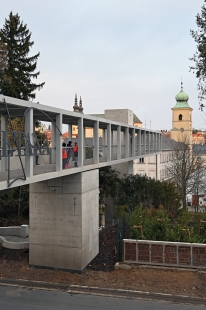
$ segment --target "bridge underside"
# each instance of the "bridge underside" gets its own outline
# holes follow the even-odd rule
[[[29,261],[30,265],[37,266],[70,270],[71,271],[82,272],[89,263],[99,252],[99,215],[98,211],[99,199],[99,169],[88,171],[66,176],[36,183],[30,184],[30,234]]]

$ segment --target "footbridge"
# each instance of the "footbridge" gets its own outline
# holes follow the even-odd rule
[[[1,137],[0,190],[30,184],[30,232],[29,261],[30,265],[64,269],[81,272],[98,253],[99,233],[99,168],[106,166],[128,163],[128,173],[132,173],[133,161],[141,157],[148,156],[161,152],[161,133],[146,129],[136,127],[125,122],[118,122],[118,114],[115,120],[107,119],[61,109],[49,106],[0,95]],[[78,157],[78,167],[71,166],[70,170],[62,168],[62,144],[63,140],[62,133],[64,127],[68,129],[68,140],[72,140],[72,126],[78,127],[78,135],[76,139],[79,148]],[[41,140],[35,132],[35,124],[36,120],[51,123],[51,141]],[[24,124],[22,132],[17,132],[11,122],[12,118],[21,118]],[[88,144],[86,131],[89,127],[92,131],[92,143]],[[38,154],[40,161],[39,166],[35,159]],[[88,148],[90,152],[88,157]]]

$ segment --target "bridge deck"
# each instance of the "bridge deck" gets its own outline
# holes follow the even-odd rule
[[[161,133],[157,131],[141,128],[121,122],[66,110],[0,95],[1,137],[1,157],[0,180],[0,190],[8,188],[45,180],[76,173],[100,168],[101,167],[130,162],[140,157],[148,156],[158,154],[161,150]],[[78,130],[78,168],[62,169],[62,125],[68,125],[68,139],[72,140],[72,126],[77,126]],[[52,150],[49,152],[50,145],[39,142],[35,132],[34,133],[35,124],[34,120],[51,122],[51,146]],[[9,133],[7,129],[12,117],[17,117],[22,118],[25,125],[23,133],[15,132],[14,129]],[[46,161],[39,166],[34,166],[34,158],[39,151],[41,155],[43,150],[48,152],[43,154],[48,156]],[[16,167],[12,162],[15,156],[10,150],[15,146],[16,151],[20,157],[18,162],[22,162],[22,166],[18,163]],[[93,133],[92,141],[90,147],[86,143],[86,129],[90,128]],[[86,156],[87,147],[91,148],[92,158],[87,161]],[[26,176],[26,180],[18,179],[23,177]],[[118,114],[114,117],[118,120]]]

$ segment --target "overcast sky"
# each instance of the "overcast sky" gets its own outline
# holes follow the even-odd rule
[[[204,0],[81,0],[37,1],[25,0],[1,0],[0,7],[0,27],[1,29],[10,12],[17,13],[32,33],[33,46],[30,53],[30,57],[40,51],[40,57],[38,61],[38,69],[41,73],[37,82],[46,82],[44,88],[37,93],[35,101],[48,105],[66,109],[73,110],[75,92],[82,97],[84,114],[103,113],[105,109],[131,109],[143,123],[143,127],[155,129],[172,129],[172,116],[171,109],[176,103],[175,96],[180,90],[182,76],[184,90],[189,96],[189,104],[193,109],[193,128],[206,129],[206,119],[198,109],[198,102],[197,79],[189,70],[189,66],[193,64],[189,59],[196,52],[196,45],[190,34],[190,29],[196,29],[195,17],[203,4]]]

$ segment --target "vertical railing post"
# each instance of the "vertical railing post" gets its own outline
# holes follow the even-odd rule
[[[111,160],[111,123],[107,124],[107,162],[110,162]]]
[[[103,157],[105,160],[106,156],[106,131],[104,128],[102,131],[102,138],[103,152]]]
[[[33,109],[29,109],[26,114],[25,117],[25,133],[28,138],[31,145],[34,145],[33,137],[32,132],[33,134]],[[33,175],[33,171],[34,159],[32,155],[28,150],[28,153],[25,149],[26,153],[25,160],[25,173],[26,177],[32,177]],[[26,148],[26,145],[25,146]]]
[[[162,135],[163,134],[159,133],[159,151],[163,150],[162,149]]]
[[[136,148],[135,141],[135,128],[133,128],[132,131],[132,157],[135,157],[135,152],[136,154],[135,150]]]
[[[71,141],[72,139],[72,125],[70,124],[68,124],[68,140]]]
[[[56,163],[56,127],[52,122],[51,127],[51,129],[52,133],[51,140],[52,147],[51,152],[51,163],[54,164]]]
[[[150,154],[150,150],[151,138],[149,130],[147,133],[148,137],[148,145],[147,154]]]
[[[78,120],[78,165],[79,167],[83,167],[84,151],[84,134],[83,121],[83,117],[80,117]]]
[[[56,171],[61,171],[62,169],[62,135],[60,133],[61,131],[62,133],[62,113],[60,113],[56,115],[56,126],[57,126],[59,130],[56,129]],[[58,131],[60,130],[60,132]]]
[[[147,148],[146,143],[147,143],[146,138],[146,130],[144,130],[143,133],[143,154],[141,155],[145,155],[146,153],[146,146]]]
[[[154,134],[155,133],[151,132],[151,144],[150,153],[153,153],[154,151]]]
[[[97,164],[99,163],[99,121],[95,121],[94,126],[94,133],[93,137],[94,145],[94,154],[93,152],[94,159],[94,163]]]
[[[113,158],[114,154],[114,132],[115,131],[111,130],[111,160]]]
[[[154,133],[154,152],[157,152],[157,133]]]
[[[129,129],[127,126],[125,129],[125,158],[129,158]]]
[[[138,129],[137,138],[138,149],[137,154],[139,157],[141,155],[141,151],[142,145],[141,146],[142,140],[141,142],[142,138],[142,134],[141,129]]]
[[[7,144],[8,140],[7,141],[8,136],[7,132],[8,124],[8,118],[5,116],[1,116],[1,123],[0,121],[1,126],[1,130],[3,131],[5,131],[1,133],[1,146],[2,150],[4,148],[3,152],[6,156],[7,157],[1,157],[1,170],[3,171],[8,169],[8,157],[7,159],[8,154],[7,149],[8,148]],[[2,154],[0,155],[2,156]]]
[[[121,126],[119,126],[121,125],[117,126],[117,159],[120,160],[121,158]]]

